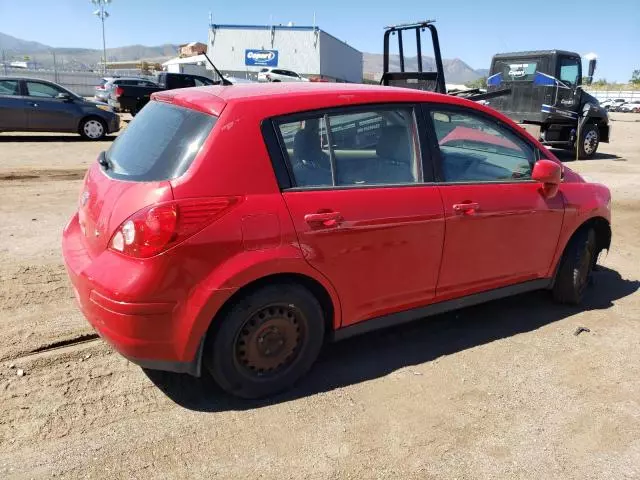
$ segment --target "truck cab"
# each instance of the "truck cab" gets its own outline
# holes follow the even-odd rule
[[[569,149],[577,149],[579,158],[588,158],[594,155],[600,142],[609,142],[609,123],[607,111],[601,107],[597,99],[583,90],[582,58],[578,53],[561,50],[548,50],[497,54],[493,57],[489,76],[487,82],[487,92],[496,92],[509,89],[511,93],[492,98],[485,103],[513,119],[548,146]],[[588,83],[592,79],[595,68],[595,57],[589,61]]]

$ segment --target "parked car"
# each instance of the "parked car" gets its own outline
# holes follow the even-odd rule
[[[121,126],[119,116],[106,104],[85,99],[65,88],[52,82],[30,78],[8,77],[0,77],[0,131],[64,132],[69,133],[78,133],[88,140],[100,140],[107,134],[117,132]]]
[[[640,113],[640,101],[632,101],[623,104],[619,106],[617,111],[628,113]]]
[[[618,107],[626,102],[626,100],[624,99],[607,99],[601,102],[600,101],[600,106],[604,108],[609,111],[616,111],[617,107]]]
[[[209,78],[197,75],[176,73],[163,72],[158,75],[155,83],[147,81],[147,84],[136,84],[121,82],[122,79],[118,79],[110,91],[108,103],[115,111],[122,112],[129,112],[135,116],[146,104],[149,100],[151,94],[159,91],[209,85],[214,85],[216,82]]]
[[[589,183],[564,165],[538,141],[501,113],[467,100],[412,89],[321,83],[292,86],[239,85],[159,92],[88,171],[77,210],[63,231],[63,255],[81,310],[98,333],[126,357],[143,367],[200,375],[203,364],[223,389],[242,397],[262,397],[288,388],[310,369],[325,339],[335,340],[489,300],[538,289],[549,289],[559,303],[578,304],[582,300],[599,253],[610,246],[610,191],[603,185]]]
[[[121,86],[159,87],[157,83],[147,79],[135,77],[116,77],[109,80],[103,85],[101,90],[98,90],[99,86],[96,87],[96,98],[101,100],[107,102],[114,88]]]
[[[97,101],[104,102],[108,102],[109,90],[105,86],[110,82],[114,80],[119,77],[104,77],[100,79],[99,84],[95,86],[94,91],[94,97]]]
[[[276,68],[264,67],[266,68],[262,68],[258,74],[258,82],[308,82],[309,80],[303,77],[292,71]]]

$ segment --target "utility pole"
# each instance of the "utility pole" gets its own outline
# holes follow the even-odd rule
[[[105,19],[109,17],[109,13],[105,9],[107,5],[111,3],[111,0],[92,0],[90,1],[99,8],[92,13],[100,18],[102,26],[103,53],[103,74],[106,74],[106,66],[107,60],[106,51],[105,28]]]

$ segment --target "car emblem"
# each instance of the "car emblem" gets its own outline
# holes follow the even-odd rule
[[[90,196],[88,191],[84,191],[81,196],[80,202],[83,207],[85,206]]]

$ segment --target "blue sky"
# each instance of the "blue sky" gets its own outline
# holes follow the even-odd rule
[[[271,16],[276,24],[292,21],[297,25],[311,25],[315,11],[318,26],[362,51],[381,52],[383,25],[435,18],[439,29],[442,53],[445,58],[460,58],[474,68],[488,68],[493,53],[508,51],[557,48],[575,51],[582,54],[594,51],[600,57],[596,78],[627,82],[633,69],[640,68],[640,0],[610,0],[606,2],[590,0],[522,1],[507,0],[475,1],[466,0],[429,2],[422,0],[324,0],[313,2],[302,0],[246,0],[234,1],[178,0],[114,0],[109,9],[112,16],[107,20],[107,47],[115,47],[136,44],[153,45],[207,40],[208,13],[213,12],[214,23],[253,24],[269,24]],[[89,0],[0,0],[0,32],[58,47],[102,47],[98,19],[91,14],[94,8]]]

